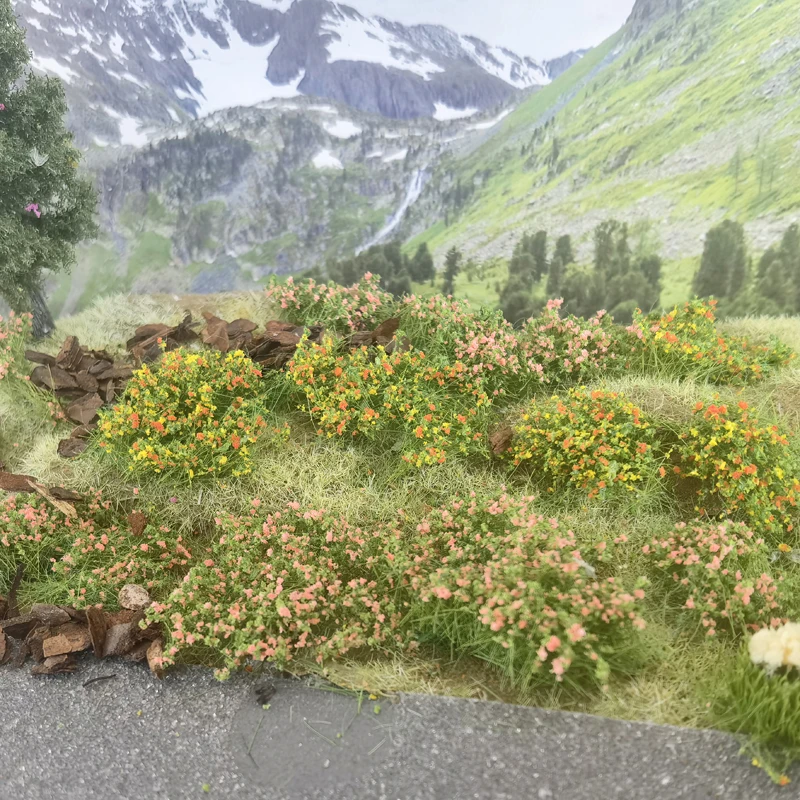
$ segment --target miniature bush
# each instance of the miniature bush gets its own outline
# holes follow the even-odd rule
[[[684,616],[694,620],[705,628],[708,636],[714,635],[721,626],[730,632],[741,633],[747,628],[754,630],[780,621],[783,592],[782,579],[773,578],[770,562],[770,547],[743,523],[726,522],[718,524],[696,521],[690,524],[679,523],[668,535],[656,538],[642,549],[655,566],[654,575],[667,593],[671,605],[676,605]]]
[[[590,498],[620,497],[639,491],[663,472],[663,460],[654,428],[642,411],[623,396],[612,392],[574,388],[565,396],[555,396],[542,402],[534,401],[527,409],[515,429],[513,441],[507,456],[516,465],[525,464],[546,480],[550,492],[569,487],[578,489]]]
[[[312,279],[297,282],[290,276],[285,283],[278,283],[273,279],[266,293],[268,298],[278,303],[289,320],[308,325],[322,325],[331,330],[341,333],[373,329],[381,322],[392,316],[395,306],[392,295],[382,290],[379,285],[377,276],[367,273],[362,280],[350,287],[343,287],[333,283],[321,284]]]
[[[428,359],[423,351],[398,349],[390,353],[380,347],[373,351],[365,347],[343,353],[338,352],[333,340],[328,336],[321,345],[306,341],[299,347],[286,377],[298,388],[304,401],[300,407],[308,411],[319,435],[378,441],[385,449],[397,445],[404,461],[417,466],[440,463],[457,454],[485,454],[487,410],[491,402],[478,380],[473,378],[461,362],[450,364],[440,359]]]
[[[274,430],[268,426],[260,396],[259,380],[262,374],[255,364],[240,351],[224,354],[214,351],[198,353],[178,350],[165,354],[156,366],[145,365],[133,375],[120,402],[111,409],[102,412],[99,425],[101,447],[125,463],[131,472],[178,475],[189,480],[206,476],[243,476],[251,471],[251,447],[259,438]]]
[[[539,682],[560,681],[567,672],[605,682],[625,645],[620,646],[632,630],[645,627],[638,608],[645,594],[640,581],[628,591],[612,573],[603,574],[604,564],[610,562],[614,543],[601,542],[582,549],[573,532],[535,512],[531,498],[515,500],[505,494],[495,499],[478,499],[474,493],[467,499],[459,499],[429,514],[417,527],[405,548],[394,554],[390,564],[397,581],[411,590],[414,597],[409,617],[416,634],[443,644],[455,652],[470,653],[502,668],[515,683],[526,686]]]
[[[715,301],[693,300],[663,316],[642,314],[638,309],[629,330],[635,338],[633,362],[645,372],[665,373],[674,378],[694,377],[699,380],[722,384],[750,383],[762,379],[765,375],[790,362],[795,356],[792,350],[774,338],[769,345],[750,345],[746,339],[721,335],[716,326]]]
[[[682,433],[677,452],[683,464],[675,469],[678,474],[695,482],[696,509],[697,513],[741,519],[758,531],[778,535],[793,530],[800,487],[797,470],[797,461],[791,450],[789,437],[776,424],[763,424],[746,402],[741,401],[730,408],[724,403],[696,404],[692,427]]]

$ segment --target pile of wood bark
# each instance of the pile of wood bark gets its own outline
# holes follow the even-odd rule
[[[59,443],[58,453],[64,457],[75,457],[87,447],[86,440],[95,426],[100,409],[111,402],[124,391],[125,385],[134,372],[130,365],[116,362],[105,350],[88,350],[82,347],[76,337],[70,335],[65,340],[57,356],[30,350],[26,351],[26,358],[37,365],[30,376],[31,383],[40,389],[52,392],[62,404],[67,418],[77,424],[70,436]]]
[[[150,599],[146,590],[137,584],[123,587],[119,594],[120,611],[111,613],[95,607],[80,610],[72,607],[47,604],[34,604],[26,613],[19,613],[15,606],[16,579],[8,598],[0,597],[0,663],[22,668],[29,658],[35,662],[32,675],[51,675],[77,671],[76,654],[91,650],[97,658],[123,657],[130,660],[147,662],[153,674],[162,678],[163,636],[159,626],[152,624],[141,626]]]

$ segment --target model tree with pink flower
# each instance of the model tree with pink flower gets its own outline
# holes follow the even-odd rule
[[[66,271],[74,264],[76,243],[95,235],[94,215],[96,195],[90,182],[80,177],[77,172],[80,155],[64,125],[66,103],[62,83],[56,78],[36,76],[29,69],[30,51],[26,48],[24,33],[18,24],[10,0],[0,0],[0,294],[16,311],[32,311],[34,315],[34,333],[41,338],[55,328],[44,297],[45,274]]]

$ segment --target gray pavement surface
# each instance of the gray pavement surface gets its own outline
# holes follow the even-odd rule
[[[312,686],[306,681],[276,678],[276,692],[266,711],[257,702],[254,689],[264,679],[242,675],[220,685],[206,669],[175,670],[160,684],[140,665],[85,660],[75,675],[33,678],[28,670],[0,669],[0,800],[83,800],[217,798],[244,798],[255,800],[601,800],[707,799],[746,800],[799,797],[797,787],[776,788],[739,753],[739,745],[725,734],[620,722],[587,716],[483,702],[413,695],[378,700]],[[117,678],[83,686],[88,679],[111,674]]]

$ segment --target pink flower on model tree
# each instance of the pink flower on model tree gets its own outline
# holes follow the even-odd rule
[[[0,103],[0,112],[5,111],[5,107],[6,108],[4,104]]]
[[[36,215],[37,219],[41,217],[41,213],[38,204],[33,203],[26,206],[25,211],[34,213]]]

